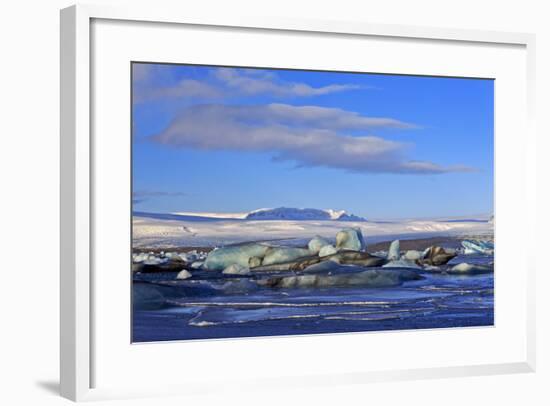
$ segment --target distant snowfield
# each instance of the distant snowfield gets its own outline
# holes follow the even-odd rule
[[[494,225],[482,219],[464,219],[406,220],[382,222],[367,221],[307,220],[248,220],[237,217],[229,218],[224,215],[212,213],[151,214],[143,213],[133,213],[133,247],[167,247],[188,246],[201,247],[218,246],[249,241],[263,241],[293,239],[302,240],[318,235],[328,238],[334,238],[337,232],[343,228],[356,227],[360,228],[367,242],[374,242],[396,237],[409,238],[449,235],[479,235],[492,234]]]

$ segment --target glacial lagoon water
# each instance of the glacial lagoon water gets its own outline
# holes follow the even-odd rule
[[[134,289],[143,291],[152,298],[151,305],[133,307],[133,342],[146,342],[218,338],[270,336],[434,328],[481,326],[492,326],[494,322],[494,274],[463,275],[418,271],[424,279],[406,282],[400,286],[384,288],[344,287],[314,288],[279,288],[259,287],[247,277],[228,277],[217,272],[195,273],[192,280],[176,280],[173,273],[140,274],[134,276]],[[465,262],[481,264],[487,264],[493,261],[493,256],[477,255],[460,255],[451,261],[449,265]],[[161,306],[154,300],[157,293],[165,299]]]

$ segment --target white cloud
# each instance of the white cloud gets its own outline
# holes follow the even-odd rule
[[[140,103],[148,101],[172,99],[185,98],[204,99],[209,100],[218,98],[222,96],[221,92],[216,88],[205,83],[191,79],[184,79],[174,85],[168,86],[154,86],[150,84],[134,84],[133,93],[133,103]]]
[[[279,80],[275,74],[271,72],[262,73],[262,70],[229,68],[217,68],[214,73],[215,77],[227,86],[246,95],[269,94],[273,96],[284,97],[303,97],[324,95],[337,92],[360,89],[361,87],[357,85],[345,84],[332,84],[320,87],[313,87],[304,83],[286,82]]]
[[[388,173],[435,174],[439,173],[468,171],[472,169],[463,166],[445,167],[432,162],[415,161],[406,159],[406,152],[412,144],[393,141],[371,135],[363,136],[352,136],[341,132],[347,130],[367,130],[378,127],[390,127],[405,128],[412,125],[392,119],[364,117],[356,113],[339,109],[311,106],[296,106],[277,104],[251,106],[233,105],[196,105],[183,110],[164,131],[152,137],[152,141],[174,147],[193,148],[204,150],[230,150],[254,152],[273,152],[275,160],[292,161],[301,166],[321,166],[359,172]]]
[[[253,107],[252,115],[259,116],[267,122],[276,122],[296,126],[314,126],[318,128],[329,128],[337,130],[350,130],[357,129],[362,130],[374,128],[396,128],[405,129],[418,127],[415,125],[390,118],[378,117],[371,117],[363,116],[358,113],[337,108],[331,108],[315,106],[296,106],[285,104],[274,103],[267,105]],[[251,113],[250,107],[241,110],[241,113],[247,115]]]
[[[304,83],[281,81],[275,72],[261,69],[231,68],[216,68],[211,71],[212,75],[204,80],[199,80],[187,78],[175,82],[170,69],[163,65],[140,63],[132,64],[133,71],[133,103],[140,103],[152,101],[180,99],[184,98],[206,100],[213,100],[237,94],[247,96],[263,94],[277,98],[317,96],[363,88],[357,85],[347,84],[331,84],[319,87],[314,87]]]
[[[213,86],[205,82],[193,79],[185,78],[174,82],[170,72],[165,66],[153,64],[137,63],[132,65],[133,93],[133,103],[139,103],[151,101],[181,99],[181,98],[207,100],[217,99],[222,97],[222,92],[218,86]]]

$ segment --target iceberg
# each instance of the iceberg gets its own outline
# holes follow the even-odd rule
[[[420,260],[423,256],[423,252],[415,250],[410,250],[406,251],[403,257],[406,260],[411,261],[415,261]]]
[[[192,263],[191,263],[190,267],[194,269],[201,269],[203,267],[204,263],[204,261],[196,261]]]
[[[430,272],[434,272],[438,273],[442,272],[442,268],[441,268],[438,266],[436,266],[428,265],[424,267],[424,270]]]
[[[311,252],[307,249],[302,248],[284,247],[270,247],[265,253],[262,263],[263,266],[285,263],[293,261],[299,258],[307,257],[311,255]]]
[[[335,275],[325,275],[313,274],[275,277],[258,281],[258,284],[269,287],[276,288],[316,288],[333,287],[360,286],[370,288],[392,287],[400,285],[407,281],[418,280],[424,278],[415,272],[403,269],[399,270],[371,269],[362,271],[363,267],[335,265],[339,267],[346,268],[345,272]]]
[[[397,259],[399,260],[394,260],[389,262],[382,266],[384,268],[402,268],[419,269],[423,269],[419,266],[415,262],[404,259]]]
[[[451,269],[447,271],[448,273],[469,274],[473,274],[488,273],[493,272],[493,267],[491,266],[475,264],[461,263],[452,267]]]
[[[269,245],[253,243],[251,244],[244,244],[240,245],[217,248],[209,253],[204,263],[203,268],[209,270],[223,270],[229,266],[234,264],[238,264],[243,266],[248,267],[250,257],[263,257],[270,248]]]
[[[176,279],[182,280],[187,279],[192,277],[192,274],[188,271],[184,269],[177,274]]]
[[[437,266],[443,265],[447,263],[456,256],[456,253],[448,251],[441,247],[436,246],[432,246],[424,251],[423,259],[418,261],[424,265]]]
[[[352,261],[345,262],[341,262],[333,260],[329,260],[327,261],[323,261],[316,264],[312,264],[304,269],[303,272],[312,273],[321,273],[330,275],[336,273],[340,273],[345,272],[345,273],[361,271],[367,270],[364,268],[370,268],[377,265],[365,265],[360,262],[350,262]],[[384,261],[383,258],[379,260]]]
[[[145,260],[141,262],[145,265],[160,265],[164,264],[168,262],[168,259],[164,258],[156,257],[151,255]]]
[[[279,263],[268,265],[263,265],[253,268],[253,271],[257,272],[270,272],[293,271],[299,271],[303,270],[309,266],[318,263],[323,259],[316,255],[312,256],[303,257],[299,258],[294,261]]]
[[[249,268],[253,268],[261,266],[263,258],[259,257],[250,257],[249,260],[248,264]]]
[[[382,258],[374,256],[366,252],[352,251],[341,251],[329,257],[330,261],[336,262],[340,264],[346,264],[359,265],[365,267],[381,266],[386,260]]]
[[[141,263],[145,261],[149,258],[149,254],[143,252],[141,253],[135,254],[134,252],[133,257],[133,262],[136,263]]]
[[[320,236],[315,236],[314,238],[309,241],[308,246],[309,251],[313,254],[318,254],[323,247],[327,246],[331,245],[330,244],[327,240]]]
[[[358,228],[347,228],[340,231],[336,234],[336,250],[346,250],[361,251],[365,248],[365,244],[363,238],[362,231]]]
[[[187,263],[191,263],[198,260],[199,258],[199,256],[196,251],[190,251],[192,252],[183,253],[179,254],[179,258],[183,261]]]
[[[247,267],[237,264],[233,264],[223,270],[222,274],[235,275],[246,275],[250,274],[250,269]]]
[[[321,257],[324,257],[332,255],[337,253],[337,251],[335,247],[331,245],[326,245],[321,248],[318,254],[320,258]]]
[[[400,241],[398,240],[394,240],[390,245],[387,256],[387,260],[390,261],[398,260],[400,257]]]
[[[489,241],[477,240],[464,240],[461,244],[464,249],[464,254],[479,254],[492,255],[494,252],[494,243]]]

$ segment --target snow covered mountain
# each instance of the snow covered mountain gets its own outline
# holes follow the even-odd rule
[[[324,210],[309,208],[294,208],[280,207],[278,208],[262,208],[248,212],[232,213],[193,212],[178,212],[167,214],[155,214],[156,217],[165,216],[182,216],[188,218],[195,218],[198,220],[227,220],[231,219],[238,220],[290,220],[294,221],[307,220],[312,220],[316,221],[323,220],[352,221],[358,222],[367,221],[366,219],[352,214],[348,214],[345,210],[336,210],[328,209]],[[142,215],[146,213],[134,212],[135,215]]]
[[[278,207],[280,208],[266,209],[261,209],[248,213],[245,218],[248,220],[327,220],[350,221],[366,221],[366,219],[352,214],[348,214],[344,211],[337,211],[329,209],[325,210],[309,208],[296,208]]]

